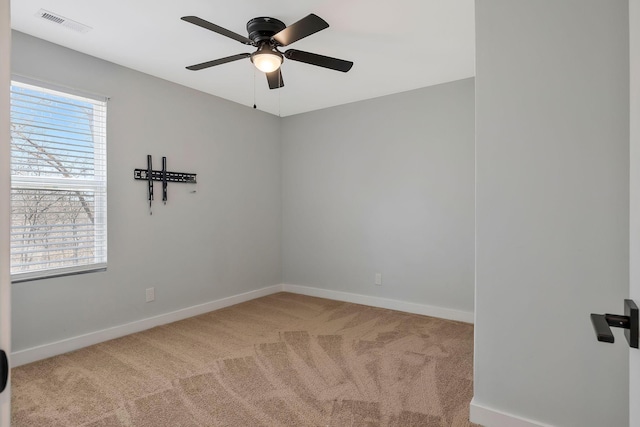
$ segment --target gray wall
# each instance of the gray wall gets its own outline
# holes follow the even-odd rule
[[[475,403],[556,426],[628,426],[628,347],[621,331],[617,329],[615,346],[596,342],[588,313],[620,312],[629,284],[629,102],[628,17],[626,0],[477,0],[476,5],[477,52],[476,101],[476,156],[477,178],[476,209],[476,316]]]
[[[280,122],[279,118],[66,49],[14,31],[13,39],[12,72],[112,97],[108,105],[108,268],[107,272],[13,284],[13,352],[260,288],[281,283],[281,211]],[[133,180],[133,169],[145,167],[147,154],[153,155],[155,166],[160,167],[162,155],[167,157],[169,170],[197,173],[198,185],[169,184],[167,206],[157,197],[150,217],[146,200],[146,183]],[[145,304],[145,287],[156,287],[156,302]],[[162,192],[156,183],[156,193]]]
[[[289,117],[283,119],[283,276],[285,283],[356,293],[473,312],[474,206],[474,79],[460,81]],[[382,273],[382,286],[374,286],[374,274]]]

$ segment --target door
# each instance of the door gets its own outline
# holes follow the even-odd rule
[[[630,18],[630,157],[630,242],[630,298],[640,303],[640,75],[640,0],[629,0]],[[636,404],[640,401],[640,349],[630,349],[630,391],[629,396],[630,402],[630,427],[640,427],[640,405]]]
[[[640,305],[640,74],[640,0],[629,0],[630,32],[630,265],[630,298]],[[630,391],[629,395],[630,427],[640,427],[640,375],[640,350],[630,348]]]
[[[0,351],[0,390],[5,386],[3,375],[6,371],[5,366],[2,362],[2,354],[10,354],[10,308],[11,302],[10,297],[9,248],[9,220],[10,210],[9,205],[10,179],[9,164],[10,154],[9,107],[10,73],[10,0],[0,0],[0,199],[3,203],[0,203]],[[7,383],[0,395],[0,427],[10,427],[10,387]]]

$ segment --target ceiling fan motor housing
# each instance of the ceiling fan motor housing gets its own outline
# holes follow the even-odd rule
[[[282,21],[268,17],[259,17],[250,20],[247,25],[248,36],[257,46],[266,41],[270,41],[271,37],[287,27]]]

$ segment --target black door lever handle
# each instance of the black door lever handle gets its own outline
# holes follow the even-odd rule
[[[4,391],[8,382],[9,371],[8,360],[6,353],[2,350],[0,350],[0,394]]]
[[[614,343],[615,339],[613,334],[606,320],[605,315],[591,313],[591,321],[593,325],[598,341],[612,343]]]
[[[638,308],[634,301],[626,298],[624,305],[625,315],[605,314],[590,314],[591,321],[598,340],[602,342],[614,343],[615,339],[610,327],[617,327],[625,329],[624,334],[631,348],[639,348],[639,339],[640,321]]]

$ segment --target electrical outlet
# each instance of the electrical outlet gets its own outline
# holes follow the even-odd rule
[[[155,299],[155,288],[153,287],[146,289],[146,302],[153,302]]]
[[[382,277],[381,273],[376,273],[375,276],[375,285],[381,286],[382,284]]]

